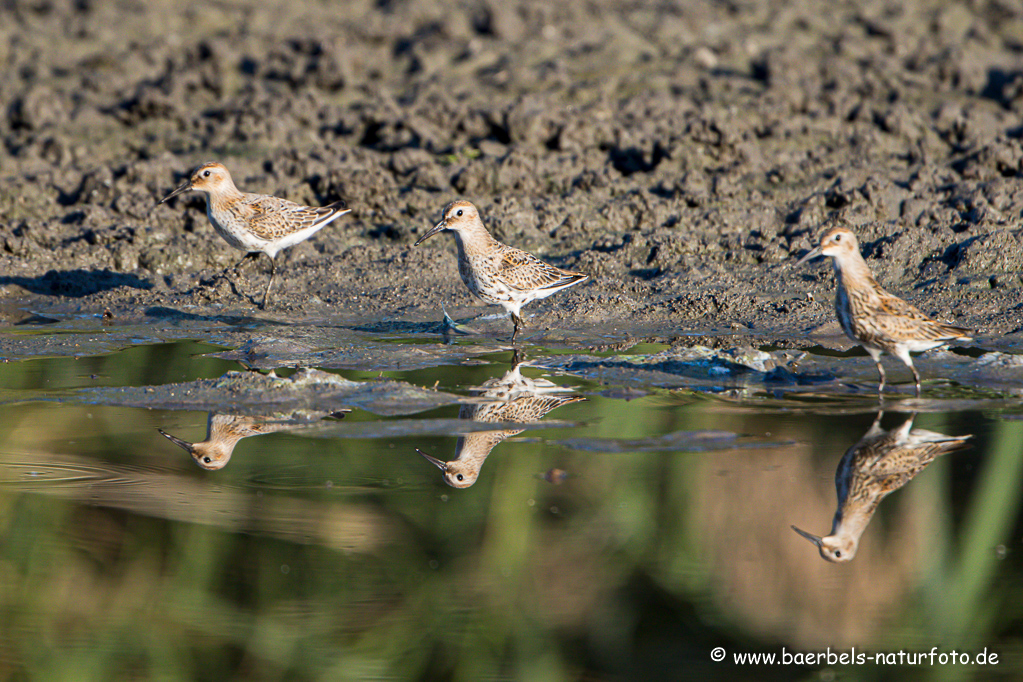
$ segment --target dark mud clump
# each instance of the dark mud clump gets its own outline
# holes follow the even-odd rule
[[[13,0],[0,6],[0,98],[7,111],[0,124],[5,153],[0,156],[0,295],[12,300],[119,313],[148,306],[253,307],[267,278],[266,262],[221,275],[239,256],[212,232],[197,193],[155,206],[200,161],[222,160],[242,188],[318,205],[344,197],[355,211],[284,255],[276,296],[278,311],[439,320],[441,302],[464,304],[470,299],[456,276],[453,244],[440,240],[412,250],[410,246],[458,196],[476,202],[495,236],[562,266],[591,273],[593,282],[527,308],[537,326],[656,325],[695,331],[718,326],[752,334],[795,337],[832,321],[830,267],[792,265],[826,224],[843,223],[854,229],[880,282],[928,311],[991,335],[1017,331],[1021,323],[1023,172],[1023,9],[1016,3],[865,2],[841,7],[822,1],[663,4],[492,2],[359,2],[343,10],[316,1],[239,6],[164,1],[134,5]]]

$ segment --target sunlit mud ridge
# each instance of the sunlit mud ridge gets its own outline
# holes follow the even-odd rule
[[[253,372],[230,372],[218,379],[200,379],[191,382],[153,386],[83,389],[54,394],[41,393],[25,398],[71,404],[95,404],[179,410],[203,410],[241,415],[260,416],[277,409],[339,412],[356,407],[378,415],[396,415],[413,413],[459,401],[459,397],[446,393],[422,388],[400,381],[388,380],[360,382],[347,380],[337,375],[314,369],[303,369],[285,378]],[[8,394],[8,402],[14,395]]]
[[[787,393],[815,393],[877,395],[875,365],[868,356],[841,358],[816,352],[780,350],[770,352],[753,349],[717,349],[695,346],[650,353],[603,355],[556,355],[537,360],[537,366],[615,385],[648,385],[694,389],[713,392],[743,390],[772,392],[780,397]],[[1018,396],[1023,389],[1023,356],[996,352],[985,353],[978,358],[937,349],[919,356],[916,363],[931,376],[924,385],[935,388],[926,397],[952,399],[981,399]],[[911,396],[914,390],[911,375],[893,370],[893,392]]]

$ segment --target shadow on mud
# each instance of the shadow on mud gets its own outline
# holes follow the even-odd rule
[[[0,285],[14,284],[34,294],[60,296],[79,298],[122,287],[144,290],[153,289],[153,284],[132,274],[118,273],[107,270],[90,271],[80,270],[58,271],[52,270],[39,277],[0,277]]]
[[[447,329],[443,320],[428,322],[418,322],[395,320],[382,320],[378,322],[372,322],[351,326],[352,331],[379,334],[443,334]]]
[[[266,317],[258,317],[241,314],[225,314],[213,313],[207,314],[186,312],[173,308],[158,306],[145,309],[145,316],[156,318],[171,319],[179,321],[208,323],[215,322],[233,326],[246,326],[250,325],[292,327],[297,326],[293,323]]]

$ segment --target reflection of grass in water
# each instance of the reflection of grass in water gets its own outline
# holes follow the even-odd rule
[[[235,362],[199,357],[204,354],[223,351],[221,347],[201,342],[182,341],[173,343],[132,346],[114,353],[80,358],[71,357],[35,358],[8,363],[0,363],[0,386],[10,389],[32,390],[106,386],[131,386],[152,385],[219,376],[227,371],[241,368]]]
[[[0,492],[0,624],[0,660],[16,662],[31,678],[83,672],[106,679],[131,675],[183,680],[234,677],[244,668],[266,677],[479,678],[537,676],[574,680],[586,664],[578,643],[603,648],[597,669],[647,670],[632,652],[671,652],[676,674],[707,656],[677,649],[680,641],[736,640],[743,647],[779,648],[786,634],[750,631],[723,610],[719,601],[722,582],[706,554],[729,537],[706,525],[695,503],[715,478],[715,458],[674,453],[586,455],[551,446],[542,432],[507,441],[490,457],[476,486],[464,492],[447,488],[414,451],[415,439],[310,439],[275,433],[241,442],[228,469],[210,475],[149,430],[165,413],[109,408],[21,405],[16,420],[0,423],[0,451],[45,462],[79,452],[125,466],[135,484],[119,486],[124,503],[83,487],[78,497]],[[889,608],[911,614],[884,636],[943,642],[1003,642],[998,624],[1019,616],[1017,604],[995,598],[994,586],[1001,565],[991,548],[1005,539],[1018,510],[1020,424],[998,424],[955,548],[926,545],[925,602],[910,598]],[[703,394],[660,390],[630,401],[602,397],[600,383],[586,382],[589,401],[559,408],[556,418],[585,424],[557,435],[635,439],[686,429],[720,428],[742,433],[783,433],[826,446],[834,458],[861,434],[859,420],[773,413],[773,403],[735,404]],[[0,366],[0,379],[36,386],[93,371],[127,384],[158,384],[220,374],[225,362],[192,357],[205,346],[178,344],[85,360],[53,360]],[[507,360],[501,351],[483,364],[384,374],[424,384],[474,385],[504,372]],[[914,513],[938,519],[934,537],[952,537],[952,523],[941,516],[950,494],[945,490]],[[536,479],[534,474],[557,464],[573,474],[560,488]],[[205,413],[173,413],[192,436],[205,430]],[[456,416],[455,405],[415,416]],[[454,451],[454,438],[437,438],[436,450]],[[148,515],[132,511],[132,499],[153,506]],[[762,518],[765,529],[782,523],[776,518]],[[820,479],[832,504],[831,480]],[[799,561],[821,561],[815,554],[802,553]]]
[[[981,648],[992,641],[995,627],[999,625],[999,612],[1004,603],[995,596],[994,580],[1001,559],[999,546],[1004,546],[1019,515],[1021,490],[1020,481],[1023,474],[1023,423],[1010,421],[996,422],[988,456],[972,493],[957,545],[950,541],[954,536],[948,515],[941,515],[936,523],[936,535],[941,541],[934,561],[927,562],[929,569],[925,585],[929,599],[930,618],[925,622],[937,640],[961,643],[964,647]],[[1016,619],[1023,617],[1023,604],[1010,605]]]
[[[607,457],[585,469],[583,480],[592,484],[569,496],[523,474],[546,467],[543,444],[523,444],[490,462],[491,477],[468,496],[444,489],[445,503],[431,486],[397,491],[348,489],[338,496],[319,491],[317,530],[311,542],[274,539],[260,530],[258,514],[241,511],[241,534],[203,525],[132,516],[127,537],[112,511],[34,496],[19,511],[45,523],[27,526],[38,543],[15,543],[25,573],[34,579],[36,591],[3,593],[49,595],[68,574],[88,580],[88,595],[69,604],[42,597],[31,621],[14,612],[8,621],[17,632],[58,614],[88,625],[88,647],[58,657],[111,676],[129,662],[173,679],[192,679],[200,672],[234,670],[230,652],[240,652],[278,675],[309,675],[329,669],[406,678],[443,674],[468,679],[507,674],[509,666],[544,664],[546,671],[577,667],[558,632],[598,631],[618,648],[634,636],[621,624],[647,618],[642,604],[630,601],[633,576],[670,569],[679,604],[695,598],[712,610],[714,581],[701,557],[684,502],[693,491],[693,468],[679,457],[625,457],[618,468]],[[359,475],[416,477],[386,446],[360,442],[333,452],[309,452],[307,480],[331,478],[339,488]],[[295,457],[265,459],[271,448],[251,452],[231,478],[188,477],[211,488],[243,489],[268,466],[273,471],[290,470]],[[331,526],[346,518],[360,518],[362,537],[391,538],[372,552],[330,549]],[[282,491],[264,490],[258,506],[280,518],[297,509]],[[589,612],[614,593],[619,616]],[[35,672],[48,670],[47,647],[37,647]],[[355,463],[356,470],[336,466],[339,457]],[[216,526],[218,511],[212,505],[204,510]],[[67,533],[77,538],[73,546],[59,539]],[[127,538],[134,544],[109,553]]]

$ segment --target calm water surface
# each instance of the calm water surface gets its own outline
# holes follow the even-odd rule
[[[0,364],[0,679],[427,679],[620,680],[653,679],[1019,679],[1023,672],[1023,539],[1020,526],[1023,408],[924,401],[911,426],[913,402],[891,399],[879,422],[876,398],[818,393],[792,397],[775,390],[701,390],[609,385],[514,362],[511,351],[484,352],[461,364],[403,371],[326,370],[352,381],[399,380],[464,399],[413,413],[276,408],[270,413],[128,407],[96,389],[152,386],[219,378],[240,365],[208,356],[220,348],[182,341],[144,344],[96,356],[24,359]],[[885,664],[737,665],[735,654],[853,653],[998,654],[995,665]],[[831,564],[790,527],[828,536],[836,510],[835,474],[844,455],[859,442],[845,462],[856,471],[859,497],[842,512],[858,543],[851,561]],[[157,428],[186,443],[218,440],[217,470],[205,470]],[[906,433],[934,442],[970,436],[969,446],[928,458]],[[530,361],[551,352],[532,348]]]

